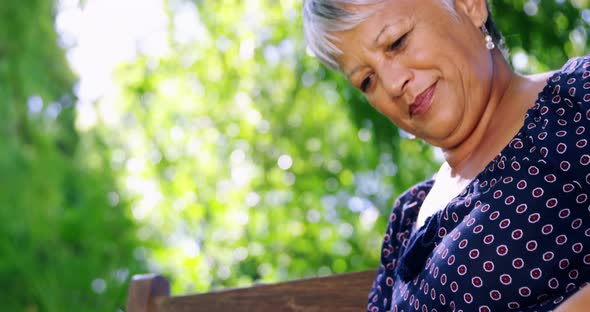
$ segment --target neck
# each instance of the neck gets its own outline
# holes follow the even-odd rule
[[[492,53],[493,70],[490,95],[480,119],[470,134],[462,141],[457,145],[447,149],[443,149],[444,155],[447,162],[455,174],[460,173],[460,175],[466,178],[474,178],[485,166],[487,162],[477,162],[476,151],[480,152],[482,145],[489,143],[489,135],[497,135],[493,130],[490,134],[490,125],[496,123],[498,119],[506,118],[506,115],[497,113],[502,107],[502,103],[510,102],[508,98],[509,90],[519,83],[520,76],[513,72],[499,51],[496,48]]]

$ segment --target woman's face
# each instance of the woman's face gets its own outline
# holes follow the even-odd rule
[[[492,68],[491,53],[485,47],[485,41],[479,29],[487,17],[484,0],[455,0],[455,14],[442,6],[442,0],[386,0],[379,4],[355,8],[375,13],[352,30],[334,33],[341,41],[336,43],[343,53],[336,58],[342,70],[352,84],[363,91],[372,105],[400,128],[423,139],[429,143],[444,148],[451,148],[461,143],[471,132],[480,118],[490,95]]]

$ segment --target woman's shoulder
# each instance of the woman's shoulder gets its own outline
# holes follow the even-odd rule
[[[568,60],[562,68],[557,71],[548,79],[546,91],[550,93],[545,95],[552,95],[550,99],[552,104],[557,104],[563,99],[565,103],[570,107],[576,104],[582,104],[590,102],[590,55],[576,57]]]
[[[552,74],[534,106],[528,112],[525,121],[524,135],[532,145],[531,154],[534,150],[538,152],[543,162],[570,174],[580,181],[587,180],[590,176],[584,177],[589,173],[590,165],[590,145],[587,138],[590,121],[590,55],[571,59],[559,70]]]
[[[580,75],[584,79],[590,77],[590,53],[588,55],[577,57],[572,58],[566,62],[560,70],[560,72],[566,75]]]
[[[529,111],[527,115],[528,123],[528,131],[534,128],[538,131],[545,131],[547,127],[554,123],[560,127],[568,125],[573,126],[573,123],[568,123],[568,119],[572,119],[576,124],[585,120],[590,120],[590,101],[590,55],[569,59],[562,68],[552,73],[548,79],[535,104]]]

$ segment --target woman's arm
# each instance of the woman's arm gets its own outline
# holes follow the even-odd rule
[[[560,305],[553,312],[579,312],[590,311],[590,286],[585,286]]]

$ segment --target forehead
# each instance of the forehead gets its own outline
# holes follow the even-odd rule
[[[380,30],[375,28],[387,24],[391,24],[397,21],[412,18],[416,10],[427,10],[432,7],[423,2],[437,2],[446,0],[383,0],[369,4],[359,5],[349,4],[342,6],[346,10],[365,17],[362,21],[355,26],[342,31],[335,31],[329,34],[339,39],[353,36],[364,30],[371,32],[376,36]],[[365,38],[367,34],[363,34]]]
[[[354,27],[348,30],[333,32],[330,35],[334,38],[333,43],[340,51],[333,57],[340,66],[341,70],[345,70],[346,59],[353,57],[363,50],[369,50],[375,47],[378,42],[376,40],[384,34],[395,33],[408,25],[414,18],[414,12],[416,9],[416,2],[421,2],[421,0],[386,0],[375,4],[359,6],[354,6],[354,9],[361,14],[367,14],[367,18]]]

